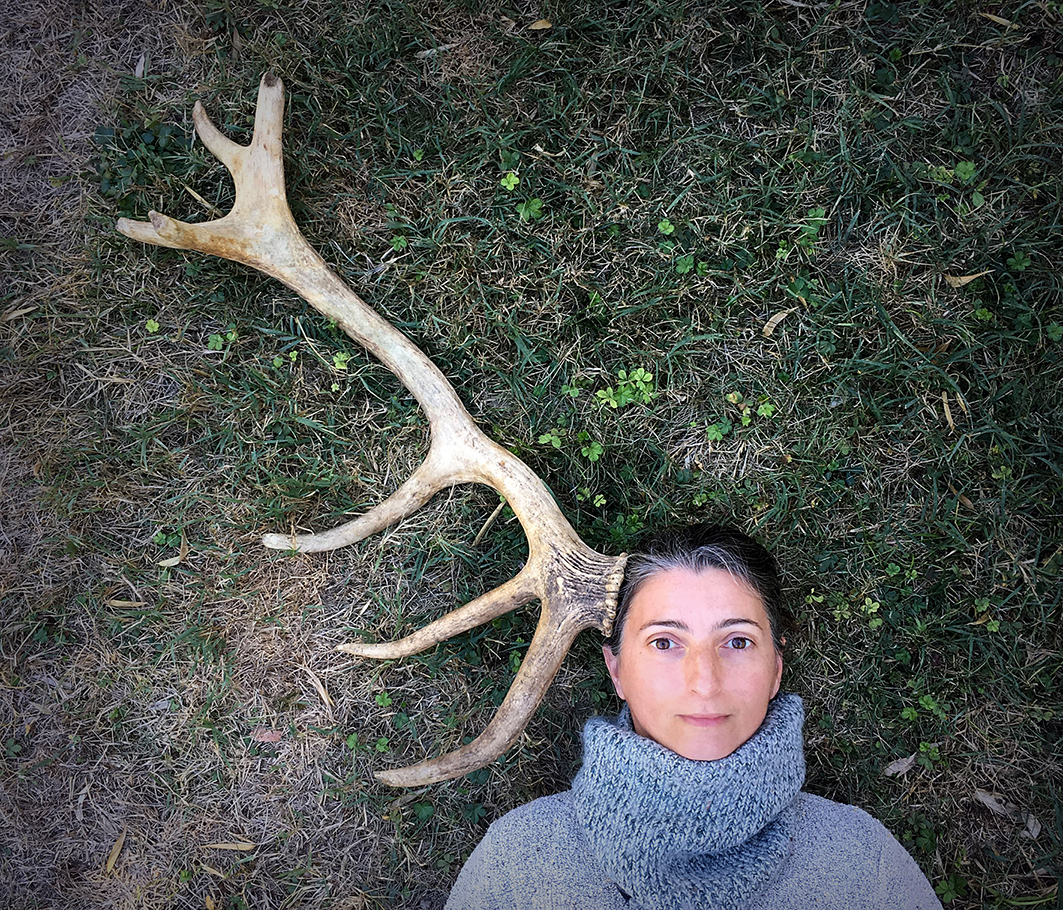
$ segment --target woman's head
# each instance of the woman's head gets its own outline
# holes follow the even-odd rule
[[[627,562],[613,633],[602,650],[619,697],[627,700],[635,730],[685,757],[698,760],[714,760],[730,754],[753,735],[765,717],[769,701],[778,691],[782,668],[780,624],[781,586],[775,561],[757,542],[733,528],[698,526],[676,530],[654,540]]]

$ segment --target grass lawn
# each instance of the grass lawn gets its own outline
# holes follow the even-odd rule
[[[1063,870],[1063,517],[1063,5],[1053,2],[563,2],[490,8],[474,3],[205,0],[24,3],[4,24],[0,325],[0,897],[3,907],[436,908],[488,824],[514,806],[565,787],[578,766],[583,721],[619,709],[601,662],[599,634],[583,632],[520,743],[492,765],[450,783],[396,792],[371,774],[452,750],[483,730],[518,668],[538,618],[534,604],[407,660],[373,664],[334,651],[343,641],[395,639],[513,576],[527,553],[520,526],[492,489],[459,487],[391,530],[335,553],[293,557],[262,549],[261,533],[327,529],[378,503],[415,469],[428,446],[425,416],[391,374],[282,285],[235,263],[136,244],[113,231],[117,217],[146,218],[149,208],[195,222],[228,210],[234,191],[224,168],[192,137],[191,108],[198,98],[229,137],[248,142],[259,76],[272,70],[287,86],[285,158],[289,203],[306,237],[365,300],[434,359],[486,433],[536,469],[587,543],[609,554],[632,548],[644,532],[695,519],[736,523],[774,549],[785,571],[792,615],[784,686],[805,698],[809,791],[866,808],[906,845],[950,908],[1060,907]]]

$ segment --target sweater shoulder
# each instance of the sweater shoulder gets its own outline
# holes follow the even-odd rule
[[[515,808],[508,812],[489,826],[488,832],[497,837],[509,836],[514,832],[520,832],[523,837],[531,837],[535,831],[541,833],[576,827],[576,822],[571,791],[565,791],[560,793],[543,796]]]
[[[492,823],[459,875],[446,906],[448,910],[553,910],[560,906],[610,908],[617,905],[618,892],[605,878],[597,861],[591,854],[575,814],[571,792],[542,797],[514,809]]]
[[[570,855],[581,846],[584,838],[577,823],[570,790],[562,793],[544,796],[512,809],[489,826],[477,850],[486,861],[504,868],[515,875],[553,864],[559,855]]]
[[[795,802],[798,818],[796,829],[795,846],[813,849],[818,853],[828,853],[840,861],[860,860],[866,865],[870,859],[885,850],[889,854],[901,854],[915,865],[905,850],[881,822],[859,807],[837,802],[802,791]]]
[[[847,834],[880,837],[884,836],[892,838],[892,836],[883,824],[865,811],[855,806],[830,800],[826,798],[802,791],[795,800],[801,814],[802,824],[820,826],[826,829],[836,828],[841,833]]]
[[[851,910],[938,910],[941,906],[932,888],[915,861],[882,823],[862,809],[802,792],[794,802],[795,819],[791,857],[776,886],[780,893],[794,894],[794,906],[836,907]],[[784,899],[772,906],[789,906]]]

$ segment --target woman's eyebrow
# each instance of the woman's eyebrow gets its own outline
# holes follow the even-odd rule
[[[746,618],[730,618],[717,623],[714,627],[714,629],[718,630],[736,625],[745,624],[752,625],[760,629],[762,628],[759,622]]]
[[[690,632],[688,624],[678,620],[654,620],[644,624],[639,631],[641,632],[652,627],[674,628],[680,631]],[[744,624],[754,626],[759,629],[762,628],[759,622],[746,618],[736,618],[724,619],[712,627],[715,630],[721,630],[732,626]]]
[[[644,624],[639,630],[641,632],[652,627],[656,627],[673,628],[682,631],[690,631],[688,626],[683,622],[676,620],[653,620]]]

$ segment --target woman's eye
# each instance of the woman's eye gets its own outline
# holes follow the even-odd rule
[[[663,651],[671,649],[673,642],[667,638],[658,638],[652,641],[652,644],[655,649]]]
[[[744,637],[736,637],[731,639],[730,639],[728,643],[732,649],[739,650],[744,650],[751,644],[751,640]]]

